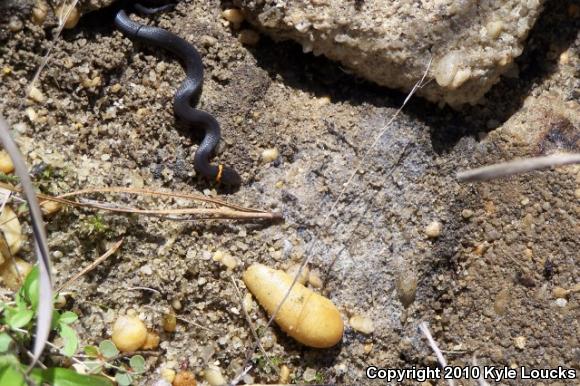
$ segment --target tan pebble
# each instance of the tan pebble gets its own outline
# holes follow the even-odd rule
[[[473,210],[468,209],[464,209],[463,211],[462,209],[461,215],[464,219],[468,219],[472,217],[474,214]]]
[[[463,59],[462,55],[458,51],[453,51],[448,53],[437,62],[434,67],[434,73],[436,82],[441,86],[444,87],[451,85],[454,78]]]
[[[131,352],[140,349],[146,341],[148,332],[145,325],[138,317],[126,315],[128,316],[120,316],[115,322],[113,326],[112,337],[112,341],[121,352]]]
[[[261,158],[263,163],[267,163],[271,162],[275,160],[279,157],[279,152],[277,148],[270,148],[272,149],[267,149],[263,150],[261,154]]]
[[[494,310],[497,315],[504,315],[510,302],[510,290],[506,288],[504,288],[497,294],[494,303]]]
[[[400,274],[396,281],[396,288],[398,297],[401,302],[405,308],[409,307],[413,303],[415,299],[417,287],[417,279],[414,273],[410,272],[405,272]]]
[[[37,1],[34,6],[32,10],[32,20],[35,24],[39,25],[43,24],[46,18],[48,10],[48,5],[43,1]]]
[[[580,199],[580,188],[577,188],[575,191],[575,197],[576,199]]]
[[[488,249],[489,245],[487,242],[483,242],[476,245],[473,252],[478,256],[483,256],[483,255],[487,249]]]
[[[353,329],[364,334],[372,334],[374,331],[374,325],[373,320],[365,316],[361,315],[355,315],[350,318],[349,323]]]
[[[260,37],[259,33],[253,30],[247,29],[245,29],[240,31],[238,38],[241,43],[245,45],[251,45],[249,46],[255,45],[259,42],[260,38]]]
[[[81,15],[77,7],[73,7],[70,11],[66,20],[64,23],[64,29],[72,29],[77,25]],[[57,8],[56,12],[59,18],[61,24],[70,6],[67,4],[63,4]]]
[[[282,181],[277,181],[274,186],[276,187],[274,188],[280,189],[284,187],[284,182]]]
[[[146,108],[138,108],[136,112],[136,116],[141,117],[143,117],[149,114],[149,110]]]
[[[175,314],[171,313],[165,313],[163,316],[163,330],[170,333],[175,332],[177,323],[177,319]]]
[[[21,20],[15,17],[12,17],[9,22],[8,27],[9,30],[14,33],[21,31],[23,28],[23,24]]]
[[[526,338],[523,336],[519,336],[515,338],[514,339],[514,346],[519,349],[522,350],[525,348],[526,342]]]
[[[172,383],[172,386],[196,386],[197,384],[193,373],[189,371],[180,371],[180,372],[176,374]]]
[[[176,376],[176,374],[175,370],[168,368],[163,368],[160,373],[162,379],[170,383],[172,383]]]
[[[96,76],[92,78],[87,78],[82,81],[82,84],[84,88],[91,89],[100,86],[101,82],[101,80],[100,76]]]
[[[298,276],[297,282],[304,285],[306,282],[309,276],[309,270],[308,266],[304,266],[300,273],[299,278]],[[286,273],[294,279],[298,273],[300,269],[301,264],[292,264],[286,271]]]
[[[113,93],[117,93],[121,90],[122,86],[120,84],[116,83],[114,84],[110,87],[110,91]]]
[[[146,350],[155,350],[159,345],[160,340],[160,336],[156,333],[152,331],[148,331],[147,334],[145,342],[142,346],[141,349]]]
[[[250,293],[246,293],[243,300],[243,306],[247,313],[251,313],[252,309],[253,311],[254,304],[252,296]]]
[[[225,253],[223,251],[219,250],[213,254],[212,259],[217,262],[221,262],[225,255]]]
[[[279,383],[282,384],[286,384],[289,382],[290,376],[290,370],[287,365],[282,365],[280,369],[279,378]]]
[[[12,173],[14,170],[14,165],[11,158],[5,150],[1,150],[0,153],[0,172],[7,174]]]
[[[502,32],[504,28],[504,23],[501,21],[493,21],[486,24],[486,31],[489,38],[493,39],[497,39],[500,35]]]
[[[171,304],[174,310],[178,311],[181,310],[182,306],[182,304],[179,299],[173,299]]]
[[[35,122],[38,120],[38,115],[36,111],[31,107],[27,107],[29,108],[26,108],[25,112],[29,120],[34,123]]]
[[[579,292],[580,292],[580,283],[576,283],[578,284],[574,285],[570,291],[574,293]]]
[[[221,261],[222,264],[229,270],[233,270],[238,266],[239,262],[237,258],[231,255],[227,254],[226,254]]]
[[[465,83],[471,76],[472,72],[470,68],[463,68],[459,70],[458,70],[454,77],[452,82],[451,84],[451,88],[455,89],[459,87]]]
[[[0,276],[3,280],[4,285],[8,288],[15,291],[21,286],[23,280],[26,276],[32,270],[33,266],[29,263],[19,258],[13,259],[6,259],[3,264],[0,265]]]
[[[244,15],[241,10],[234,8],[229,8],[231,9],[227,9],[222,12],[222,17],[226,20],[234,24],[238,25],[242,23],[245,19]]]
[[[9,207],[5,206],[0,216],[0,229],[3,233],[5,241],[8,245],[11,254],[14,255],[19,251],[23,243],[22,230],[19,220],[14,211]]]
[[[49,200],[45,201],[40,204],[41,208],[42,211],[45,216],[49,217],[57,213],[62,209],[62,205],[58,202],[54,201],[47,201]]]
[[[28,97],[32,100],[38,103],[44,103],[46,99],[43,93],[35,86],[33,86],[29,88],[28,93]]]
[[[321,288],[323,287],[323,283],[322,280],[317,272],[310,272],[309,276],[308,277],[308,281],[311,286],[315,288]]]
[[[371,343],[366,343],[363,348],[365,353],[365,354],[369,354],[371,353],[373,348],[373,344]]]
[[[12,69],[12,68],[8,66],[4,66],[2,69],[2,73],[5,75],[7,75],[11,74],[13,70]]]
[[[565,51],[561,53],[559,59],[559,64],[564,65],[568,65],[570,62],[570,55],[568,51]]]
[[[334,304],[328,299],[316,293],[299,283],[295,283],[288,297],[276,315],[275,320],[282,330],[299,342],[307,346],[317,348],[326,348],[334,346],[342,339],[344,327],[340,313]],[[260,264],[254,264],[245,271],[243,279],[247,287],[271,316],[276,309],[290,288],[294,278],[282,271],[276,270]]]
[[[553,296],[556,298],[566,298],[569,294],[570,292],[571,291],[560,287],[555,287],[552,291]]]
[[[438,221],[432,221],[425,229],[425,231],[426,235],[430,238],[436,238],[440,236],[442,229],[442,223]]]
[[[56,309],[61,309],[65,307],[67,302],[67,300],[65,296],[59,293],[55,300],[55,302],[54,304]]]
[[[227,383],[224,377],[223,376],[220,368],[216,366],[208,366],[204,371],[204,377],[207,382],[212,386],[219,386],[224,385]]]

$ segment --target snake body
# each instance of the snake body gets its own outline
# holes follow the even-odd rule
[[[200,93],[203,82],[203,64],[199,53],[194,46],[178,36],[164,29],[140,24],[130,19],[126,10],[120,9],[115,16],[115,26],[126,36],[132,40],[157,47],[168,51],[180,58],[186,73],[186,77],[176,92],[173,103],[174,113],[189,129],[203,129],[205,133],[204,137],[195,154],[194,165],[196,172],[211,180],[228,185],[238,185],[242,182],[239,174],[232,168],[221,165],[213,165],[208,161],[220,139],[220,126],[216,119],[210,114],[192,107]],[[166,6],[151,8],[154,12],[167,7]]]

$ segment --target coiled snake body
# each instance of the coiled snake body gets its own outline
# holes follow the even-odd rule
[[[120,9],[115,15],[115,26],[126,36],[133,40],[164,49],[179,57],[186,72],[186,77],[176,92],[173,103],[174,112],[175,116],[191,129],[203,129],[205,133],[204,137],[195,154],[194,165],[196,172],[214,181],[228,185],[237,185],[241,184],[241,178],[233,168],[210,164],[209,159],[220,140],[220,126],[216,119],[209,113],[196,109],[192,105],[200,93],[203,82],[203,65],[200,55],[194,46],[178,36],[163,29],[139,24],[131,20],[124,9]],[[154,8],[147,8],[143,6],[135,5],[138,10],[144,13],[153,13],[167,8],[167,5]]]

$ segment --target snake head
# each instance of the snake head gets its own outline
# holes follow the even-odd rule
[[[242,181],[240,176],[233,168],[227,167],[224,166],[221,172],[221,175],[219,179],[217,179],[217,182],[230,186],[238,186],[240,185]]]

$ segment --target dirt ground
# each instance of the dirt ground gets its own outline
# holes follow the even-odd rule
[[[54,195],[89,187],[123,186],[211,194],[241,205],[283,212],[285,222],[277,224],[224,221],[173,222],[156,218],[69,209],[49,220],[48,228],[57,284],[62,283],[121,238],[125,241],[119,252],[67,291],[68,306],[81,317],[75,326],[84,344],[95,344],[110,336],[111,324],[118,314],[134,309],[151,329],[160,330],[161,314],[173,308],[182,319],[175,334],[162,333],[160,349],[146,355],[148,371],[138,384],[153,384],[162,368],[191,369],[202,382],[202,371],[210,364],[218,366],[228,381],[238,375],[254,340],[232,280],[246,293],[240,274],[254,261],[283,269],[311,254],[310,270],[318,271],[325,282],[322,292],[338,306],[347,325],[342,343],[331,350],[312,350],[297,343],[275,327],[266,330],[267,314],[255,304],[250,313],[268,356],[290,368],[293,383],[372,384],[365,376],[366,366],[397,368],[435,366],[436,359],[417,327],[425,320],[451,365],[487,365],[535,368],[580,368],[579,292],[569,294],[564,301],[554,298],[553,288],[571,289],[579,283],[580,167],[572,166],[484,183],[459,184],[454,177],[458,170],[515,158],[564,151],[580,151],[579,96],[580,46],[578,5],[573,1],[549,1],[513,71],[489,92],[484,103],[458,111],[439,107],[415,97],[366,157],[367,151],[406,95],[373,85],[347,73],[331,61],[303,53],[295,43],[276,43],[263,36],[256,46],[244,47],[219,15],[226,2],[181,1],[174,11],[141,20],[167,29],[197,45],[203,58],[206,78],[199,108],[212,113],[222,125],[222,143],[215,159],[237,169],[244,180],[239,190],[217,189],[195,175],[192,159],[200,138],[176,127],[170,102],[185,74],[176,58],[128,40],[112,27],[110,15],[103,11],[85,16],[76,28],[64,32],[40,78],[39,86],[46,99],[39,103],[24,100],[25,89],[51,43],[54,23],[40,27],[30,22],[31,2],[5,2],[0,9],[0,111],[9,121],[40,188]],[[252,357],[253,368],[242,383],[276,383],[279,377],[258,350]],[[374,333],[366,335],[352,329],[347,321],[351,315],[364,315],[374,321]],[[211,258],[219,250],[240,260],[233,271]],[[360,169],[325,224],[324,220],[355,167]],[[441,236],[428,239],[424,229],[435,220],[442,224]],[[263,163],[261,152],[276,147],[281,154],[275,162]],[[152,205],[150,198],[119,197],[124,204]],[[546,380],[527,384],[573,385],[579,380]],[[24,23],[20,31],[7,28],[15,18]],[[30,243],[20,255],[33,260]]]

